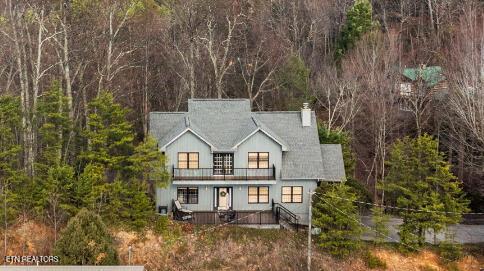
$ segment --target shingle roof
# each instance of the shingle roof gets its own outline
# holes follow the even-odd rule
[[[249,99],[189,99],[188,104],[188,112],[174,113],[154,112],[150,113],[150,133],[157,139],[160,147],[165,145],[189,127],[202,137],[213,145],[216,151],[233,151],[235,145],[255,131],[261,129],[282,145],[284,150],[282,160],[282,169],[281,174],[283,179],[324,179],[333,178],[335,172],[340,172],[340,169],[325,169],[333,167],[329,165],[324,167],[322,151],[319,142],[315,113],[312,112],[311,127],[302,127],[301,115],[300,111],[268,112],[251,112]],[[327,153],[324,160],[329,159],[333,165],[335,160],[342,159],[342,155],[335,154],[336,150]]]
[[[419,78],[421,78],[427,85],[427,86],[431,87],[437,84],[443,80],[445,80],[445,78],[442,73],[442,68],[439,66],[426,66],[428,67],[410,68],[405,68],[403,71],[403,75],[409,79],[413,81],[415,81]]]
[[[342,152],[342,148],[340,144],[321,144],[320,147],[323,161],[324,161],[323,165],[324,175],[326,181],[341,181],[346,178]]]

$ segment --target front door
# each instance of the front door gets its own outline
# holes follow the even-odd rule
[[[231,209],[232,197],[231,193],[233,188],[229,187],[217,187],[219,188],[215,188],[215,208],[218,210],[227,210]]]

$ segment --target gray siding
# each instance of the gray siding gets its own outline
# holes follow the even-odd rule
[[[234,154],[235,167],[240,168],[248,168],[248,152],[269,152],[269,164],[270,168],[274,164],[276,168],[276,179],[280,179],[280,174],[282,162],[282,147],[276,142],[263,133],[259,131],[253,135],[245,141],[239,146]]]
[[[167,146],[165,154],[168,158],[168,162],[170,173],[173,166],[177,168],[178,160],[178,152],[199,152],[199,168],[208,168],[212,167],[212,156],[210,146],[203,141],[195,135],[188,131],[172,143]]]
[[[214,208],[214,187],[232,187],[233,198],[232,207],[235,210],[267,210],[271,209],[271,203],[273,199],[275,203],[280,203],[285,207],[300,217],[300,222],[307,225],[308,219],[309,190],[314,191],[317,186],[316,180],[295,180],[285,181],[278,181],[275,185],[260,185],[269,187],[269,203],[257,204],[248,204],[248,185],[230,185],[228,182],[227,185],[194,185],[190,187],[198,187],[199,191],[199,204],[183,204],[183,207],[195,211],[212,211]],[[177,187],[187,187],[184,185],[171,185],[165,189],[157,189],[157,206],[168,206],[170,212],[171,210],[172,200],[177,198]],[[282,203],[281,199],[282,195],[282,186],[303,186],[303,203]]]

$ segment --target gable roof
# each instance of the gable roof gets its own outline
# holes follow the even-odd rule
[[[301,111],[267,112],[251,112],[250,103],[248,99],[190,99],[188,103],[188,112],[173,113],[155,112],[150,112],[150,133],[158,140],[159,146],[165,147],[182,134],[190,131],[211,146],[213,151],[227,151],[232,152],[243,142],[257,132],[262,132],[280,145],[283,152],[281,174],[282,179],[328,179],[333,175],[327,175],[323,165],[323,158],[318,135],[315,112],[311,112],[311,127],[302,127]]]
[[[174,127],[166,136],[161,139],[158,143],[160,147],[160,150],[165,151],[166,147],[172,143],[177,139],[186,133],[190,132],[196,136],[210,146],[212,150],[216,149],[215,147],[207,138],[196,125],[191,124],[188,116],[185,116],[184,120]]]
[[[280,145],[281,145],[282,151],[288,151],[288,145],[281,138],[277,136],[277,134],[272,132],[269,128],[259,121],[257,120],[255,116],[251,117],[256,127],[256,129],[246,136],[241,139],[243,140],[237,141],[236,139],[233,149],[235,149],[244,142],[252,136],[258,132],[262,132],[263,133],[270,138]],[[243,130],[248,131],[248,128]]]
[[[427,86],[431,87],[435,85],[444,80],[445,80],[445,78],[442,73],[442,68],[439,66],[421,66],[423,67],[415,68],[406,68],[404,69],[402,74],[407,78],[413,81],[417,81],[420,77],[427,85]]]
[[[321,144],[320,146],[321,150],[322,158],[324,162],[323,165],[324,176],[325,176],[324,180],[329,181],[341,181],[346,178],[344,164],[343,159],[342,148],[340,144]]]

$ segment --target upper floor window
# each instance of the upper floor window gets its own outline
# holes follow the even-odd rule
[[[269,153],[267,152],[249,152],[248,155],[248,168],[269,168]]]
[[[233,175],[234,173],[233,153],[214,153],[213,156],[213,174],[216,175]]]
[[[259,186],[261,187],[253,186],[249,186],[248,189],[248,202],[251,203],[269,203],[269,187],[265,186]]]
[[[285,203],[302,203],[303,191],[303,187],[301,186],[283,186],[282,189],[282,202]]]
[[[194,169],[199,168],[199,153],[197,152],[179,152],[178,155],[178,168],[183,169]]]

